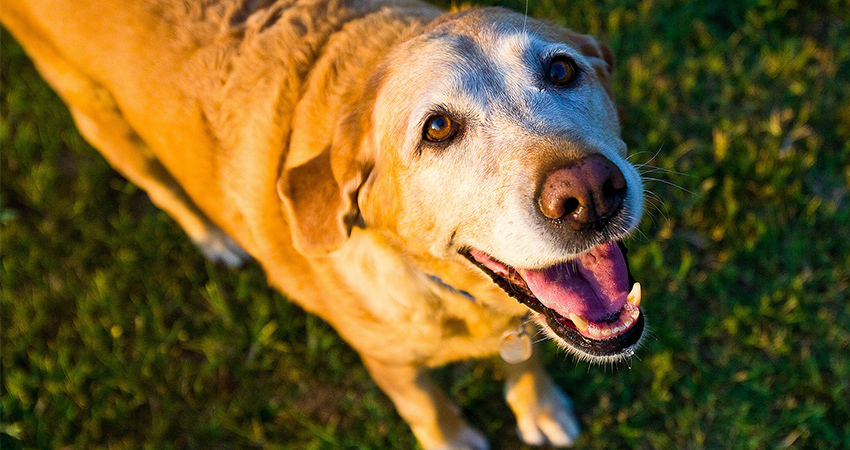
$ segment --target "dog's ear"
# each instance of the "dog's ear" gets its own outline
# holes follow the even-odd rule
[[[609,96],[613,99],[612,81],[611,79],[615,61],[614,56],[610,48],[603,42],[590,35],[581,34],[570,30],[566,30],[566,42],[573,44],[584,55],[590,58],[591,63],[598,77]]]
[[[363,144],[368,131],[374,97],[373,91],[363,97],[350,101],[338,99],[343,104],[330,106],[333,102],[318,102],[319,106],[306,113],[303,122],[295,122],[288,155],[276,186],[290,227],[295,248],[303,254],[314,256],[324,255],[338,248],[347,240],[353,227],[362,223],[358,206],[358,194],[373,165]],[[338,111],[345,111],[339,121],[327,121],[327,117]]]
[[[347,239],[358,220],[357,193],[367,172],[354,167],[341,173],[335,173],[332,151],[328,148],[306,162],[285,171],[278,180],[278,192],[282,200],[292,234],[294,246],[304,255],[320,255],[325,254],[337,248]]]

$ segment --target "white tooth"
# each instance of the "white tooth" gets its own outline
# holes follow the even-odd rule
[[[603,329],[602,327],[601,334],[606,337],[611,335],[611,331],[609,327],[604,327]]]
[[[580,315],[575,313],[570,313],[569,316],[570,319],[577,328],[581,331],[587,331],[588,325],[588,320]]]
[[[627,298],[627,301],[635,306],[640,306],[641,298],[641,288],[640,283],[636,282],[633,286],[632,289]]]

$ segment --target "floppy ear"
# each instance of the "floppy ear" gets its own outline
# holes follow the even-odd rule
[[[615,62],[613,53],[608,46],[604,43],[591,36],[568,31],[570,41],[586,56],[590,58],[593,67],[598,77],[602,83],[610,98],[614,99],[611,81],[611,77]]]
[[[606,64],[601,68],[604,70],[610,75],[615,63],[613,54],[610,48],[603,42],[596,39],[595,37],[588,35],[577,34],[574,40],[579,49],[584,55],[602,60]]]
[[[304,255],[317,256],[327,254],[342,245],[348,238],[353,227],[361,223],[357,199],[360,188],[370,172],[372,164],[361,152],[368,125],[370,108],[353,108],[342,120],[333,123],[330,130],[322,130],[321,122],[314,122],[314,126],[303,126],[299,132],[311,136],[304,139],[292,139],[290,151],[276,186],[290,227],[295,248]]]
[[[325,254],[339,247],[348,237],[359,216],[356,198],[360,185],[365,177],[365,173],[355,168],[340,176],[334,174],[331,158],[331,150],[327,149],[305,163],[285,171],[279,179],[277,187],[291,228],[294,246],[303,254],[310,255]]]

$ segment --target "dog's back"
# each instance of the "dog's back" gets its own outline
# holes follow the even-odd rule
[[[234,264],[244,258],[240,246],[259,258],[275,284],[286,284],[288,293],[315,292],[315,286],[301,286],[303,272],[310,268],[292,248],[276,187],[278,177],[289,156],[289,147],[317,146],[330,137],[353,96],[347,91],[361,89],[372,66],[396,41],[435,17],[440,11],[420,2],[223,0],[199,2],[162,0],[126,1],[86,0],[64,4],[46,0],[6,3],[1,10],[3,23],[23,46],[43,76],[68,105],[81,133],[123,174],[146,190],[154,202],[171,214],[210,258]],[[302,133],[293,133],[293,124],[304,124]],[[238,246],[228,240],[230,235],[238,240]],[[144,182],[153,175],[158,183]]]
[[[190,6],[191,2],[137,2],[83,1],[64,4],[40,0],[15,2],[2,7],[2,21],[23,46],[42,75],[67,104],[82,134],[123,174],[138,184],[146,171],[142,168],[125,167],[122,161],[135,159],[159,175],[186,192],[177,200],[157,199],[157,194],[146,189],[162,208],[190,197],[199,210],[234,219],[238,214],[228,208],[234,203],[225,200],[226,192],[213,182],[222,170],[216,124],[220,119],[208,116],[208,111],[216,112],[213,101],[225,94],[227,63],[234,58],[236,48],[233,36],[218,32],[216,22],[224,26],[222,11],[218,11],[218,20],[213,20],[214,7]]]

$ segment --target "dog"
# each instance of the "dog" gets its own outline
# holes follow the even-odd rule
[[[621,241],[635,229],[642,215],[643,189],[639,172],[627,161],[610,80],[614,62],[610,49],[594,38],[497,7],[444,12],[415,0],[361,1],[329,0],[80,0],[63,5],[47,0],[5,2],[0,17],[68,107],[80,132],[120,173],[146,191],[154,204],[169,213],[208,258],[234,267],[252,257],[262,265],[270,283],[308,311],[327,320],[358,353],[378,386],[387,394],[424,448],[488,448],[486,437],[465,422],[454,404],[429,380],[428,369],[460,360],[502,354],[507,402],[515,414],[521,439],[530,444],[570,445],[580,432],[570,401],[544,371],[531,342],[532,327],[538,326],[564,349],[588,361],[613,362],[632,356],[646,330],[640,288],[630,275]]]

